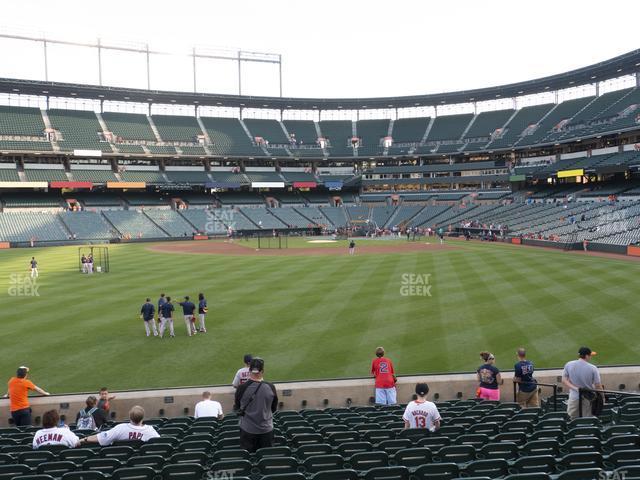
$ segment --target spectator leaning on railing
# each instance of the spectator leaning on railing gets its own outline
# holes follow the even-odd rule
[[[34,390],[43,395],[48,396],[50,394],[27,379],[29,368],[25,366],[20,366],[17,370],[16,376],[11,378],[8,383],[8,391],[4,398],[10,398],[10,412],[15,426],[31,426],[31,410],[28,395],[29,390]]]
[[[580,358],[567,363],[564,368],[562,381],[569,391],[569,397],[568,401],[567,412],[571,419],[576,418],[580,416],[580,399],[579,389],[588,389],[603,390],[603,386],[601,380],[599,372],[596,366],[590,363],[591,357],[597,354],[588,347],[581,347],[578,353]],[[582,417],[592,417],[592,403],[596,397],[596,393],[589,391],[582,396]]]

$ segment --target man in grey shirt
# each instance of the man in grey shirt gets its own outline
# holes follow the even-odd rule
[[[264,367],[264,361],[257,357],[252,359],[249,365],[250,378],[236,389],[234,408],[240,417],[240,446],[251,453],[261,448],[273,446],[274,441],[273,434],[273,413],[277,410],[278,398],[274,384],[263,381]]]
[[[568,362],[564,368],[562,382],[569,391],[568,405],[567,412],[571,419],[579,417],[579,389],[583,388],[603,390],[603,387],[597,367],[589,363],[592,356],[597,354],[587,347],[581,347],[579,350],[579,359]],[[588,399],[583,394],[582,401],[582,417],[588,417],[592,416],[592,400]]]

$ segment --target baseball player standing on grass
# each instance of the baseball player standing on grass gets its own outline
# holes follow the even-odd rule
[[[195,319],[194,312],[196,307],[195,307],[194,303],[190,301],[189,296],[184,296],[184,302],[179,303],[183,310],[184,319],[187,330],[189,336],[195,335],[197,333],[195,325]]]
[[[33,256],[30,262],[31,274],[31,278],[38,277],[39,275],[38,273],[37,262],[34,257]]]
[[[208,311],[207,302],[205,298],[203,293],[199,293],[198,299],[199,299],[198,307],[199,323],[199,331],[202,333],[206,333],[205,318]]]
[[[157,324],[158,329],[160,329],[163,320],[162,317],[162,305],[167,302],[166,301],[165,294],[161,293],[157,303],[157,309],[158,313]]]
[[[173,304],[171,302],[171,297],[167,296],[165,303],[162,304],[161,311],[161,318],[162,322],[160,328],[159,336],[162,338],[167,325],[167,323],[169,327],[170,337],[173,338],[175,337],[173,321],[172,314],[175,309]]]
[[[349,255],[354,255],[355,253],[355,241],[353,240],[351,240],[349,244]]]
[[[154,305],[150,302],[150,298],[146,298],[146,302],[142,305],[141,309],[140,314],[141,319],[143,319],[146,333],[146,336],[149,337],[151,332],[149,325],[151,325],[153,333],[153,337],[158,335],[154,319],[155,309]]]
[[[394,373],[394,369],[393,364],[390,359],[385,357],[385,351],[383,347],[378,347],[375,352],[376,357],[372,363],[371,372],[375,379],[375,403],[381,405],[392,405],[396,404],[396,377]]]

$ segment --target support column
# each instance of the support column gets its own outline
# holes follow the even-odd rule
[[[99,86],[100,85],[101,87],[103,83],[102,80],[102,59],[101,54],[102,52],[101,41],[99,37],[97,40],[98,65]]]

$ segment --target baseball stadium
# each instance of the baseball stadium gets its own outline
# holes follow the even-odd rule
[[[0,368],[10,385],[0,404],[0,480],[180,480],[217,479],[254,480],[640,479],[639,291],[640,283],[640,48],[538,78],[521,72],[522,81],[418,95],[355,97],[283,95],[283,54],[193,48],[179,67],[193,83],[193,89],[155,88],[153,58],[167,54],[148,46],[19,34],[0,27],[0,41],[25,52],[35,50],[43,76],[0,75],[0,304],[3,310]],[[54,52],[65,47],[94,54],[97,81],[62,81],[52,74]],[[106,81],[108,55],[134,55],[142,66],[143,86],[116,86]],[[238,68],[236,93],[215,93],[202,88],[204,64],[217,60]],[[275,70],[276,95],[243,94],[243,67],[255,61]],[[104,385],[112,397],[88,413],[104,410],[104,419],[85,427],[83,409]],[[152,437],[114,437],[117,428],[141,427],[140,406]],[[221,415],[199,415],[196,406],[205,392],[221,405]],[[41,436],[48,429],[66,432],[76,440],[67,445]],[[250,416],[264,413],[267,430],[249,431]],[[18,404],[14,381],[35,391]],[[251,409],[267,395],[266,412]]]

